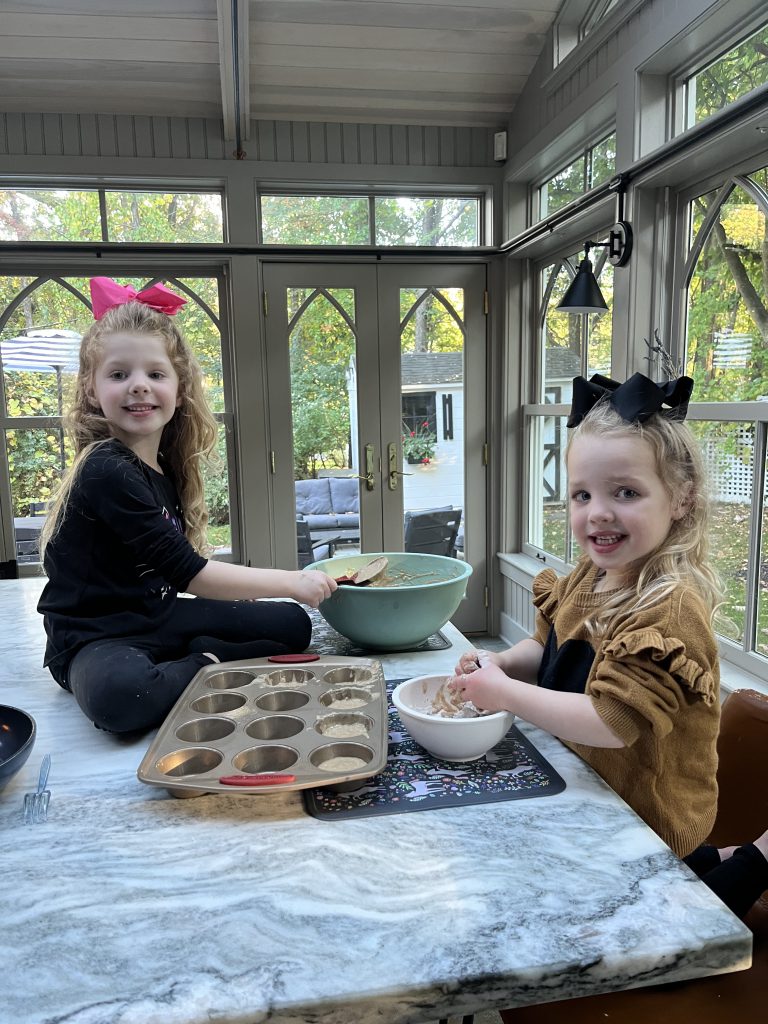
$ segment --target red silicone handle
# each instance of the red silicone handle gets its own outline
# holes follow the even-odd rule
[[[320,659],[320,655],[313,653],[304,653],[300,654],[288,654],[269,656],[267,660],[273,663],[284,663],[289,664],[293,663],[312,662]]]
[[[295,782],[296,777],[292,774],[273,774],[263,773],[265,774],[241,775],[222,777],[218,780],[222,785],[239,786],[252,786],[273,785],[289,783]]]

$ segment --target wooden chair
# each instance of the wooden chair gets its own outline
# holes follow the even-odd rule
[[[404,519],[404,551],[409,552],[420,552],[455,557],[456,539],[462,515],[462,509],[435,509],[415,512],[406,512]]]
[[[768,890],[747,915],[745,922],[754,933],[753,966],[748,970],[688,981],[501,1011],[503,1024],[605,1024],[612,1021],[624,1024],[677,1024],[690,1021],[696,1024],[727,1024],[764,1018],[768,1004]],[[717,819],[709,840],[713,845],[726,846],[750,842],[768,828],[768,698],[753,690],[737,690],[724,701],[718,747],[719,760],[718,775],[719,795]]]

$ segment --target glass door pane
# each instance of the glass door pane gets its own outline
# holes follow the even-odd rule
[[[408,537],[416,512],[456,510],[459,516],[457,532],[452,531],[452,522],[435,520],[435,525],[426,542],[433,553],[463,558],[464,546],[463,512],[464,508],[464,290],[460,288],[399,288],[400,301],[401,392],[402,422],[404,539],[406,551],[420,542]]]
[[[381,490],[377,336],[375,320],[375,268],[309,264],[265,264],[264,273],[271,444],[276,513],[275,526],[277,565],[302,565],[335,554],[381,549]]]
[[[386,453],[395,448],[395,479],[389,476],[383,488],[385,550],[422,550],[470,561],[473,567],[466,598],[451,620],[466,633],[486,630],[485,590],[487,578],[486,524],[486,448],[487,444],[485,266],[404,264],[381,266],[378,273],[382,431],[382,447]]]

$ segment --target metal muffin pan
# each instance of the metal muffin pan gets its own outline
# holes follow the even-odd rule
[[[163,723],[136,771],[140,781],[165,788],[175,797],[192,797],[212,792],[264,794],[320,786],[347,789],[383,770],[387,760],[388,724],[386,688],[381,662],[369,658],[324,656],[316,660],[281,665],[267,658],[208,665],[196,674]]]

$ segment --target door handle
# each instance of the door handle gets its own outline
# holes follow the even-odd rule
[[[397,489],[399,476],[414,475],[411,473],[405,473],[398,469],[398,451],[396,443],[390,443],[388,446],[388,483],[389,489],[393,491]]]
[[[375,469],[374,446],[371,444],[366,444],[364,448],[365,460],[365,476],[361,478],[365,480],[367,490],[372,492],[375,488]]]

